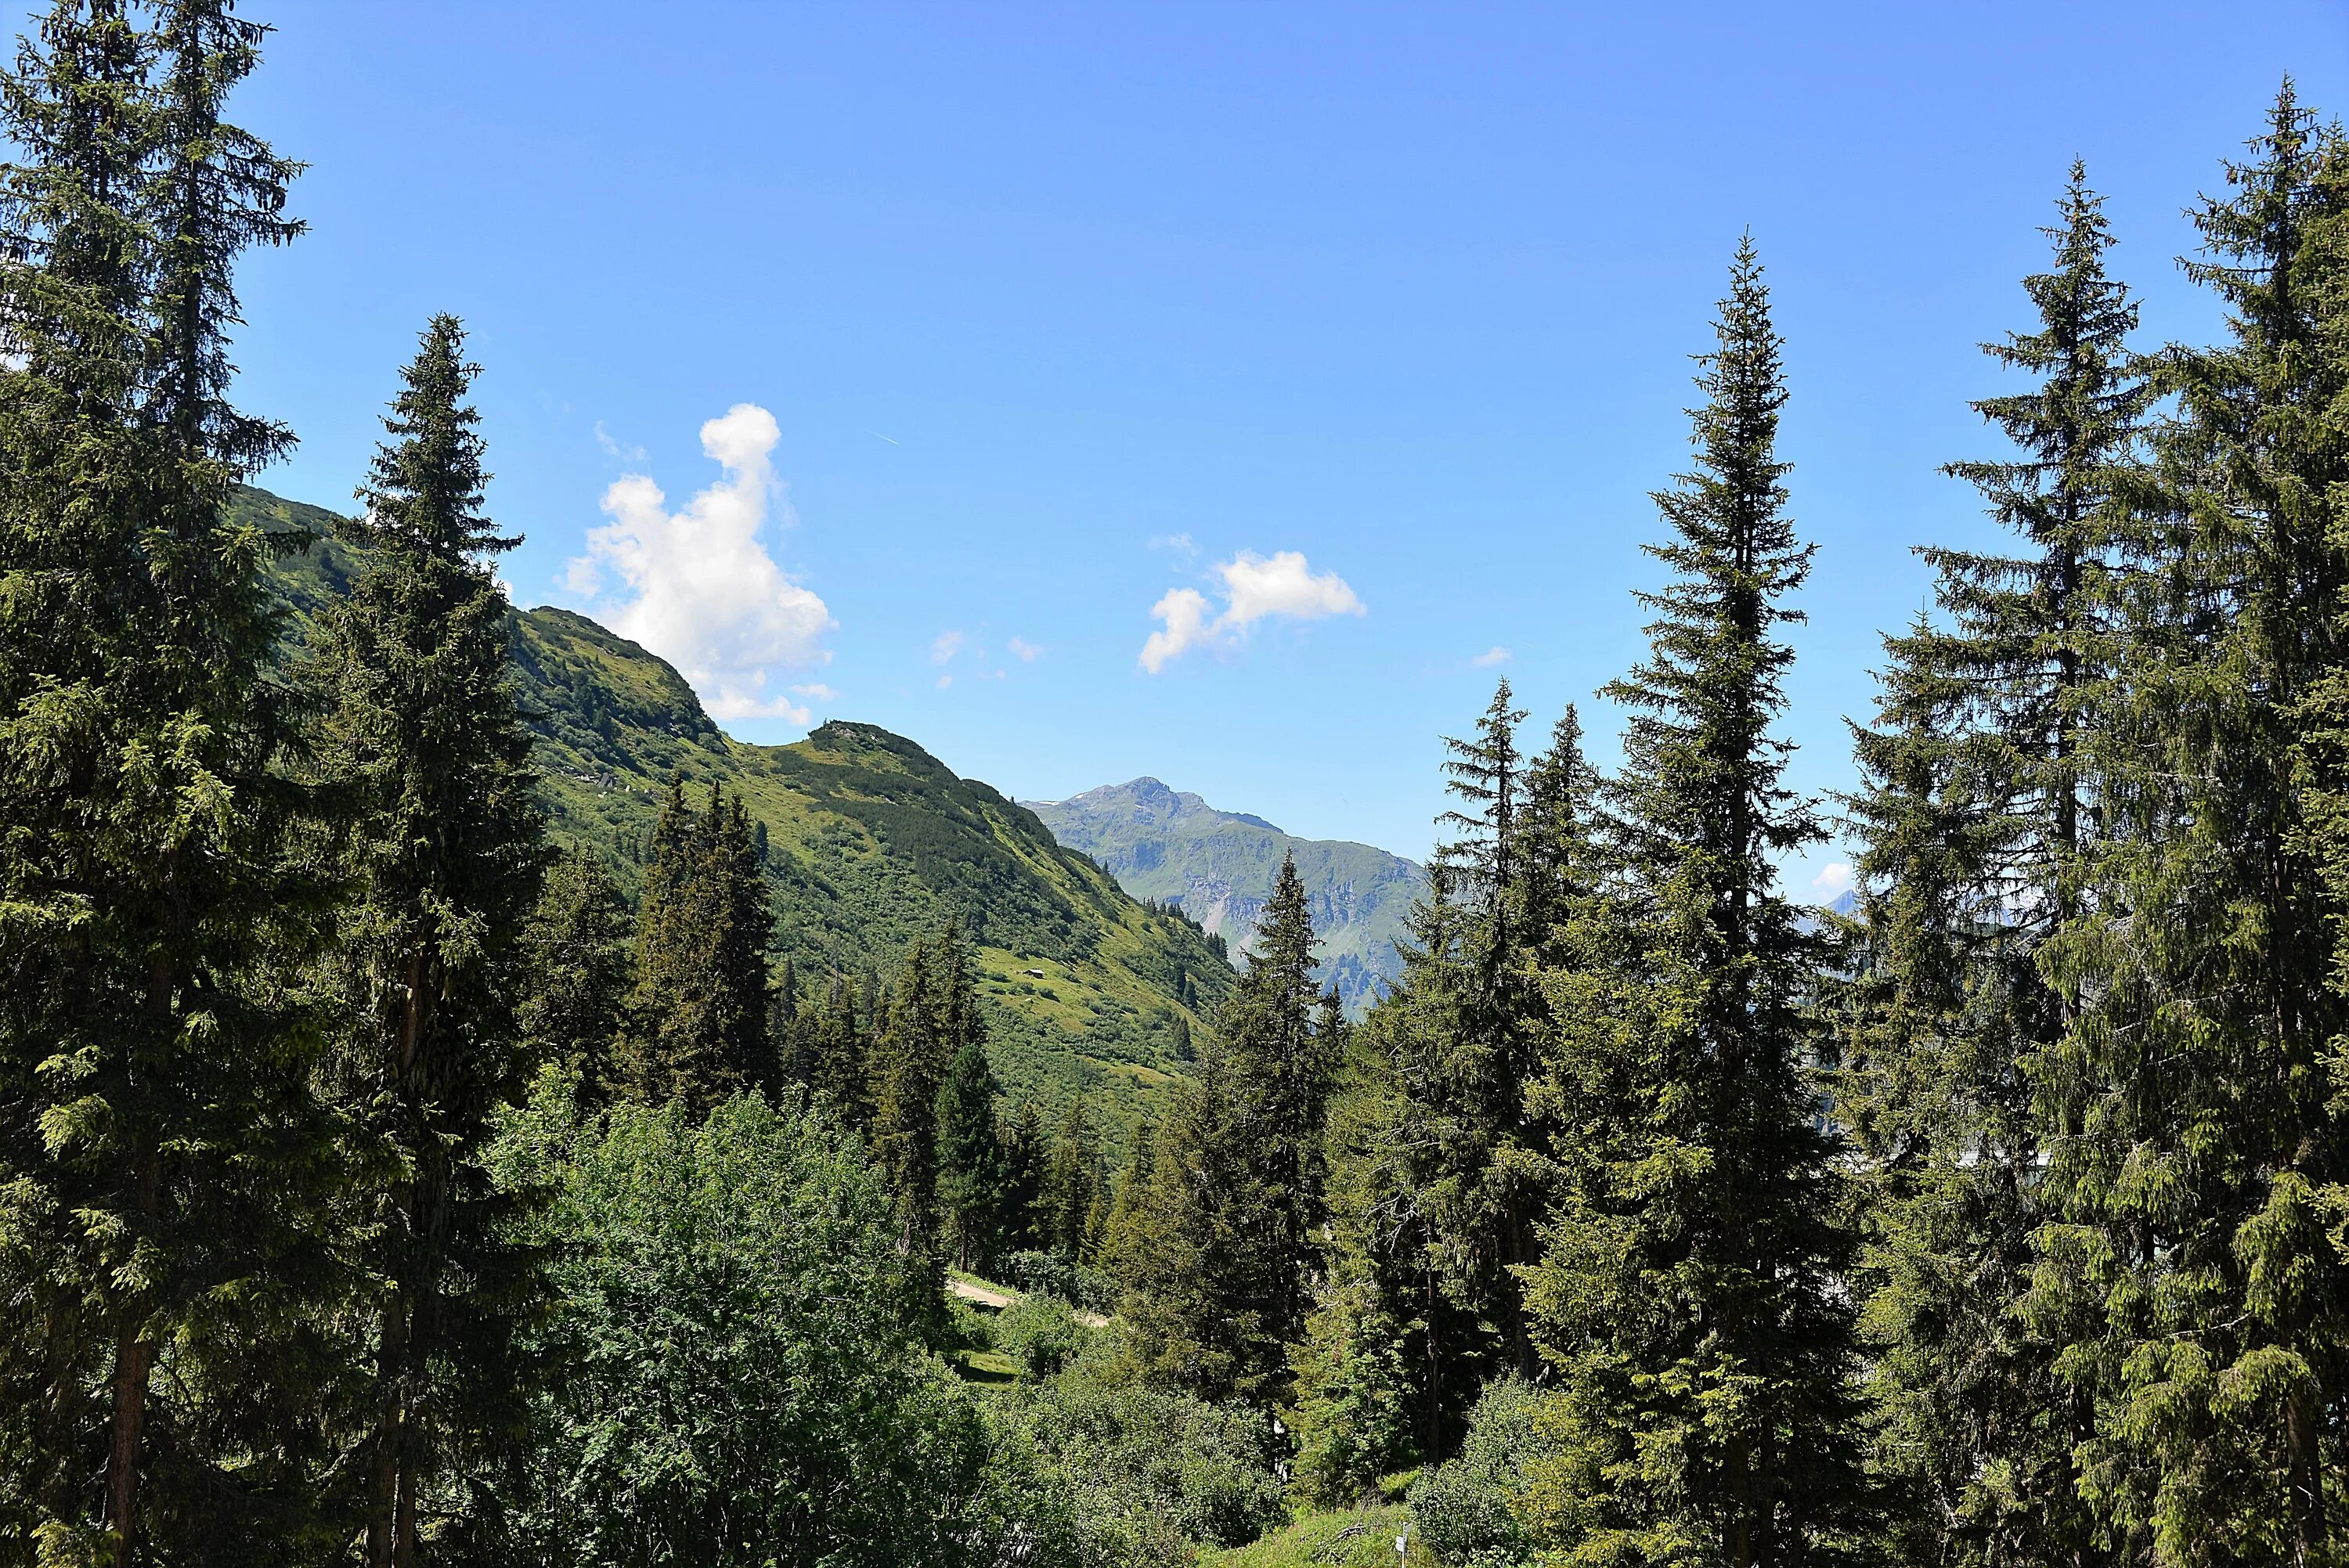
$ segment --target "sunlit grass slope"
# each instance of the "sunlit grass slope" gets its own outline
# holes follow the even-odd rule
[[[810,995],[837,971],[860,986],[868,969],[886,975],[908,944],[954,918],[977,949],[996,1068],[1009,1097],[1033,1099],[1050,1114],[1080,1092],[1087,1095],[1111,1146],[1184,1063],[1179,1042],[1230,988],[1234,975],[1194,925],[1136,902],[1089,858],[1061,847],[1032,813],[983,782],[960,779],[914,742],[873,726],[834,720],[795,745],[765,748],[735,740],[718,729],[676,670],[638,645],[572,612],[545,606],[514,615],[514,661],[538,751],[554,836],[593,847],[632,898],[637,891],[652,829],[673,778],[698,794],[714,782],[740,796],[763,834],[779,919],[774,960],[791,959]],[[355,566],[326,511],[249,490],[239,503],[260,522],[318,534],[320,542],[286,561],[280,576],[299,629],[322,603],[347,586]],[[1187,977],[1192,1006],[1178,1003]]]

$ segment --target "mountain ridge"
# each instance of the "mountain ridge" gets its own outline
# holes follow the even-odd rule
[[[1147,774],[1122,784],[1101,786],[1059,801],[1023,800],[1063,845],[1093,857],[1133,895],[1179,907],[1206,931],[1227,937],[1236,949],[1245,951],[1283,856],[1294,856],[1305,883],[1320,946],[1319,979],[1338,989],[1350,1015],[1359,1016],[1401,970],[1396,944],[1406,937],[1409,906],[1426,892],[1425,868],[1403,856],[1352,841],[1308,839],[1288,833],[1260,815],[1220,810],[1195,793],[1177,790]]]
[[[1098,1103],[1095,1120],[1112,1149],[1190,1061],[1193,1037],[1236,980],[1224,945],[1178,913],[1145,906],[1084,855],[1062,847],[1035,814],[981,780],[962,779],[917,743],[873,724],[833,719],[790,746],[756,746],[724,734],[673,665],[582,614],[549,605],[509,614],[517,694],[533,734],[552,837],[592,848],[632,902],[639,891],[652,830],[673,779],[697,793],[715,783],[741,797],[759,841],[778,917],[771,961],[792,960],[804,985],[890,972],[907,945],[954,919],[974,949],[994,1062],[1007,1097],[1032,1099],[1050,1115],[1079,1095]],[[259,527],[308,540],[281,561],[275,582],[295,644],[308,637],[323,607],[347,589],[363,566],[327,511],[248,488],[234,505]]]

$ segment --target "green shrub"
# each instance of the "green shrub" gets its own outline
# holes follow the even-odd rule
[[[1285,1522],[1288,1511],[1272,1454],[1270,1425],[1261,1414],[1238,1406],[1213,1406],[1185,1394],[1103,1382],[1097,1367],[1114,1357],[1083,1355],[1060,1377],[1019,1393],[1004,1412],[1028,1432],[1038,1473],[1066,1494],[1099,1562],[1120,1568],[1155,1568],[1191,1561],[1195,1548],[1242,1545]]]
[[[1548,1455],[1551,1448],[1542,1430],[1545,1409],[1555,1398],[1513,1377],[1489,1386],[1472,1411],[1468,1431],[1459,1456],[1424,1473],[1409,1491],[1409,1506],[1425,1543],[1447,1568],[1511,1568],[1532,1558],[1533,1547],[1512,1504],[1524,1495],[1527,1467]]]
[[[991,1326],[995,1347],[1019,1363],[1030,1377],[1040,1380],[1058,1374],[1077,1352],[1082,1333],[1068,1303],[1050,1295],[1030,1295],[1005,1309]]]

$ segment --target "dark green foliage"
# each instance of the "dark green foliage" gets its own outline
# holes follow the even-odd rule
[[[830,978],[821,1013],[811,1018],[804,1027],[811,1088],[844,1124],[860,1130],[870,1125],[872,1112],[871,1082],[865,1031],[858,1012],[854,989],[836,972]]]
[[[704,1108],[740,1089],[773,1088],[778,1071],[770,1030],[766,954],[774,924],[768,891],[743,804],[712,783],[705,810],[694,813],[678,781],[654,831],[636,939],[636,985],[630,997],[626,1076],[629,1093],[654,1101],[683,1097]]]
[[[353,892],[342,913],[336,970],[356,1025],[336,1070],[336,1090],[372,1181],[367,1266],[374,1279],[376,1388],[363,1421],[369,1562],[412,1561],[423,1514],[464,1501],[490,1449],[518,1417],[523,1388],[511,1339],[533,1292],[531,1255],[507,1238],[517,1200],[492,1189],[481,1162],[495,1109],[517,1096],[528,1060],[513,1010],[524,979],[523,929],[536,901],[543,850],[529,747],[509,675],[505,605],[488,562],[513,542],[481,515],[481,449],[459,323],[445,315],[430,323],[392,409],[352,536],[367,564],[350,596],[329,615],[309,676],[333,704],[317,753],[325,777],[345,803],[338,863]]]
[[[1749,241],[1741,244],[1694,414],[1695,468],[1656,499],[1672,537],[1649,549],[1673,574],[1650,604],[1652,655],[1608,692],[1628,709],[1624,770],[1605,788],[1610,882],[1578,923],[1572,966],[1546,973],[1550,1011],[1539,1105],[1557,1127],[1558,1196],[1528,1292],[1576,1459],[1535,1486],[1547,1543],[1572,1562],[1667,1561],[1692,1553],[1733,1566],[1828,1560],[1865,1535],[1870,1512],[1856,1434],[1856,1342],[1842,1279],[1852,1248],[1836,1222],[1837,1180],[1806,1067],[1818,1034],[1806,1006],[1819,950],[1775,885],[1775,856],[1821,836],[1809,807],[1780,782],[1787,747],[1773,737],[1791,651],[1773,636],[1811,562],[1784,513],[1785,469],[1774,449],[1785,385],[1760,267]]]
[[[887,1178],[895,1203],[901,1245],[912,1254],[931,1256],[936,1243],[938,1162],[938,1099],[950,1057],[933,969],[935,959],[926,943],[916,941],[900,967],[875,1048],[873,1139],[874,1160]]]
[[[2089,1401],[2056,1378],[2053,1346],[2020,1310],[2032,1276],[2041,1146],[2025,1067],[2061,1037],[2072,1012],[2035,963],[2053,931],[2081,911],[2081,860],[2102,818],[2082,779],[2085,739],[2123,665],[2125,593],[2133,561],[2114,491],[2124,487],[2147,391],[2126,348],[2137,308],[2103,268],[2111,236],[2077,164],[2053,228],[2054,270],[2025,280],[2038,329],[1986,346],[1996,361],[2036,377],[2033,389],[1974,404],[2019,449],[2015,460],[1952,465],[2018,537],[2017,556],[1930,549],[1942,618],[1890,638],[1878,727],[1856,737],[1865,789],[1849,805],[1863,839],[1865,939],[1845,1042],[1843,1114],[1871,1172],[1867,1328],[1876,1342],[1880,1466],[1909,1490],[1910,1551],[1940,1562],[2073,1563],[2096,1550],[2071,1455],[2088,1429]]]
[[[1291,867],[1283,868],[1258,927],[1258,946],[1238,989],[1226,1006],[1197,1079],[1182,1089],[1156,1138],[1147,1196],[1133,1202],[1110,1251],[1129,1290],[1123,1311],[1134,1326],[1137,1355],[1153,1374],[1216,1398],[1238,1395],[1263,1405],[1280,1403],[1288,1390],[1288,1346],[1303,1336],[1324,1205],[1324,1130],[1330,1090],[1346,1031],[1337,1003],[1314,989],[1311,926],[1301,882]]]
[[[626,907],[598,858],[575,847],[554,861],[546,872],[539,904],[523,934],[525,988],[516,1016],[536,1060],[556,1064],[578,1077],[591,1100],[606,1099],[614,1088],[615,1053],[631,979],[630,922]]]
[[[1022,1099],[1001,1123],[1001,1192],[999,1211],[1000,1244],[1007,1253],[1043,1249],[1047,1241],[1043,1207],[1049,1151],[1040,1115],[1032,1103]]]
[[[1039,1238],[1047,1249],[1071,1262],[1092,1263],[1096,1253],[1092,1222],[1104,1194],[1101,1147],[1083,1102],[1073,1102],[1065,1112],[1048,1151],[1037,1208]]]
[[[20,160],[0,171],[0,1561],[38,1549],[60,1558],[220,1544],[285,1523],[278,1508],[237,1520],[251,1488],[280,1484],[311,1456],[242,1360],[299,1289],[285,1262],[313,1225],[324,1130],[304,1091],[317,1040],[273,971],[315,948],[316,908],[281,869],[297,800],[277,770],[298,714],[267,667],[278,634],[264,584],[270,542],[225,513],[235,480],[285,449],[286,435],[228,404],[227,333],[237,322],[231,263],[245,246],[293,237],[282,206],[293,167],[218,117],[222,99],[252,67],[262,30],[202,0],[162,5],[144,18],[109,0],[61,0],[0,78],[0,119]]]
[[[2086,759],[2105,830],[2081,871],[2080,911],[2049,939],[2041,964],[2071,1014],[2062,1041],[2034,1066],[2053,1222],[2043,1228],[2034,1314],[2063,1346],[2057,1368],[2093,1408],[2094,1431],[2077,1449],[2082,1493],[2112,1537],[2165,1564],[2329,1562],[2337,1554],[2349,1463],[2338,1417],[2349,1394],[2349,1255],[2325,1235],[2349,1163],[2340,1081],[2327,1070],[2344,1031],[2336,904],[2326,896],[2325,789],[2340,761],[2310,720],[2336,726],[2349,582],[2349,447],[2340,419],[2349,383],[2343,302],[2349,264],[2349,154],[2286,86],[2247,161],[2228,166],[2229,192],[2195,211],[2204,253],[2188,270],[2227,307],[2227,337],[2215,349],[2172,349],[2160,362],[2157,388],[2175,395],[2175,413],[2155,431],[2153,469],[2129,499],[2155,559],[2134,583],[2127,679],[2104,700]]]
[[[539,1225],[562,1300],[537,1348],[557,1374],[538,1394],[537,1450],[502,1521],[500,1561],[566,1565],[848,1564],[1072,1563],[1050,1491],[1007,1469],[1020,1451],[996,1439],[972,1400],[920,1353],[902,1313],[913,1279],[889,1193],[850,1140],[823,1117],[736,1096],[698,1124],[684,1103],[616,1106],[606,1119],[582,1121],[558,1093],[543,1092],[509,1130],[502,1152],[508,1181],[555,1193]],[[1033,1556],[1005,1556],[1024,1537]]]
[[[957,1266],[968,1270],[982,1267],[994,1252],[1001,1228],[998,1213],[1005,1191],[1001,1145],[995,1109],[997,1087],[981,1041],[969,1038],[957,1048],[938,1097],[938,1201]]]

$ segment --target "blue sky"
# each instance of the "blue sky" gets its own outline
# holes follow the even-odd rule
[[[1936,465],[1997,449],[1964,402],[2001,386],[1975,344],[2014,325],[2068,160],[2085,157],[2122,240],[2113,265],[2145,295],[2147,341],[2209,335],[2216,315],[2177,274],[2184,217],[2291,70],[2313,103],[2349,111],[2349,6],[2284,0],[2258,4],[969,6],[247,0],[281,29],[239,115],[311,169],[295,191],[312,235],[245,268],[242,398],[297,428],[302,448],[262,483],[330,506],[348,498],[422,318],[452,309],[471,325],[500,521],[529,538],[504,567],[523,603],[567,603],[666,644],[746,739],[790,740],[826,716],[879,722],[1012,794],[1050,798],[1146,773],[1301,832],[1424,852],[1439,799],[1440,735],[1464,732],[1506,671],[1540,728],[1569,700],[1603,738],[1614,720],[1590,695],[1638,655],[1652,490],[1684,463],[1689,375],[1738,232],[1751,225],[1771,273],[1793,392],[1783,437],[1799,526],[1821,545],[1792,692],[1796,783],[1824,792],[1850,778],[1844,718],[1869,711],[1878,631],[1914,614],[1926,588],[1910,545],[1983,537],[1974,500]],[[1798,893],[1837,856],[1824,850],[1789,871]]]

